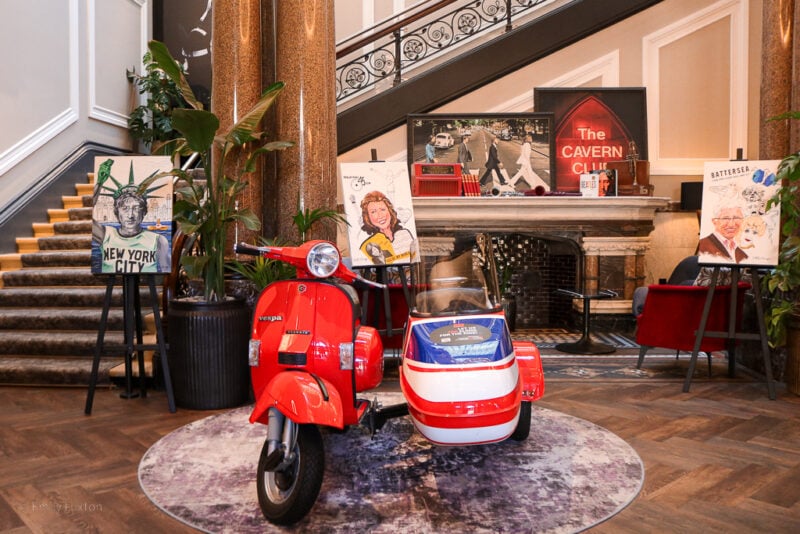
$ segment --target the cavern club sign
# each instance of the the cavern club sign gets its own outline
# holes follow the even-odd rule
[[[588,96],[577,104],[564,118],[557,129],[555,139],[556,153],[555,162],[558,190],[569,191],[579,191],[579,175],[605,168],[606,162],[624,160],[627,155],[627,148],[632,139],[625,126],[615,113],[602,102],[593,96]]]

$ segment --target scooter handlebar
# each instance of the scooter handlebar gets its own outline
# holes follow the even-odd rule
[[[265,253],[269,252],[272,247],[258,247],[241,242],[234,244],[234,253],[255,256],[261,256]]]
[[[276,257],[292,265],[299,266],[303,264],[302,255],[296,256],[287,252],[293,250],[300,250],[295,248],[260,246],[255,246],[241,242],[235,244],[233,248],[234,253],[255,256],[272,257]],[[369,280],[364,278],[342,263],[339,267],[338,272],[333,276],[338,276],[350,283],[357,283],[380,290],[386,289],[387,285]]]

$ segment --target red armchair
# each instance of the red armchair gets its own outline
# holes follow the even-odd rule
[[[646,353],[650,348],[659,347],[692,352],[695,344],[696,333],[699,328],[709,288],[704,286],[664,285],[649,285],[642,313],[637,318],[636,341],[640,346],[637,368],[641,368]],[[716,286],[705,330],[707,332],[728,332],[731,296],[731,286]],[[704,337],[701,341],[699,351],[708,353],[709,375],[711,370],[711,352],[728,349],[728,338]],[[744,291],[750,288],[750,284],[740,282],[738,286],[737,307],[737,323],[741,318]],[[732,369],[734,355],[728,354],[729,360]]]

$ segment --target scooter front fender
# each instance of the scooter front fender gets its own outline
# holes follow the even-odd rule
[[[291,370],[282,372],[273,377],[264,389],[257,400],[253,411],[249,419],[251,423],[259,422],[267,424],[269,408],[274,407],[290,419],[299,424],[314,424],[330,426],[343,430],[344,420],[341,395],[330,381],[302,370]]]

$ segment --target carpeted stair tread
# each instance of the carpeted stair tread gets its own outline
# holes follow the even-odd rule
[[[2,273],[3,287],[36,286],[88,286],[105,285],[106,278],[93,275],[89,266],[83,267],[41,268],[26,268]]]
[[[57,222],[74,221],[79,221],[91,220],[93,211],[92,207],[79,207],[75,208],[64,209],[66,208],[50,209],[47,210],[49,222],[53,223]]]
[[[91,249],[91,234],[79,234],[77,235],[61,235],[39,238],[38,245],[40,250],[57,250],[80,249]]]
[[[91,330],[98,331],[100,324],[102,309],[80,308],[12,308],[0,308],[0,330],[18,329],[23,330]],[[122,309],[110,309],[107,320],[107,329],[112,330],[122,330],[124,326]]]
[[[86,183],[81,183],[75,184],[75,188],[76,194],[81,196],[86,195],[93,195],[94,185],[91,183]]]
[[[92,220],[72,220],[70,221],[53,223],[53,228],[56,234],[91,234],[92,228]]]
[[[65,209],[69,209],[85,207],[92,207],[93,197],[90,193],[85,195],[66,195],[62,196],[62,204]]]
[[[57,331],[18,331],[4,331],[0,337],[0,354],[7,355],[14,355],[22,357],[28,355],[43,356],[48,355],[71,356],[93,356],[97,340],[97,332]],[[106,333],[104,340],[104,349],[105,354],[122,356],[125,351],[124,333],[120,331],[112,331]]]
[[[68,210],[69,220],[91,220],[93,212],[93,207],[89,206],[88,207],[72,208]]]
[[[33,253],[26,253],[21,255],[21,260],[23,267],[86,267],[90,265],[91,257],[91,250],[63,250],[61,251],[45,251]]]
[[[93,357],[22,357],[6,356],[0,359],[0,384],[7,385],[31,385],[88,386],[90,379],[93,361]],[[111,384],[109,377],[110,370],[125,362],[123,357],[103,357],[100,361],[97,384],[107,386]]]
[[[106,287],[95,286],[97,287],[66,287],[62,288],[40,287],[13,287],[0,290],[0,306],[46,307],[51,306],[104,306]],[[112,292],[112,306],[122,306],[122,287],[115,287]],[[143,307],[149,301],[144,299],[143,295]]]

